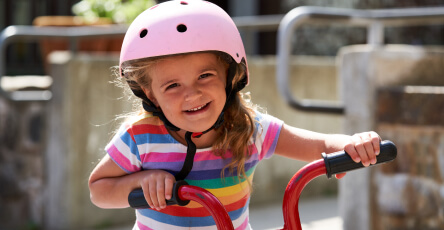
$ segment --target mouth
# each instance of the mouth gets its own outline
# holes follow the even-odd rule
[[[187,110],[184,111],[186,112],[197,112],[206,108],[210,103],[206,103],[206,104],[201,105],[197,107]]]

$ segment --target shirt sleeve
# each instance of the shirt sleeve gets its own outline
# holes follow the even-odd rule
[[[105,149],[108,154],[115,163],[126,172],[130,174],[142,170],[142,165],[137,145],[135,141],[131,126],[127,124],[123,124],[113,138],[108,144]]]
[[[273,154],[276,148],[279,136],[283,123],[281,120],[274,117],[270,115],[257,112],[255,117],[256,123],[256,130],[253,136],[254,136],[256,148],[258,149],[259,157],[260,160],[270,158]]]

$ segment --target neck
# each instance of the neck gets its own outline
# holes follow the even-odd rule
[[[208,148],[212,146],[215,141],[217,136],[217,132],[213,129],[199,137],[200,138],[192,138],[193,143],[196,145],[196,148]],[[170,131],[170,134],[178,141],[184,145],[187,145],[185,138],[186,131],[182,130],[178,130],[180,131]]]

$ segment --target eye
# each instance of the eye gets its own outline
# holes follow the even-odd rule
[[[209,77],[213,75],[214,74],[209,73],[205,73],[199,76],[200,80],[201,79]]]
[[[171,89],[172,89],[179,86],[177,83],[175,83],[168,85],[165,89],[165,91]]]

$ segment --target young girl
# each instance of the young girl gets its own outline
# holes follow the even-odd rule
[[[137,221],[133,229],[215,229],[215,224],[209,213],[196,203],[192,202],[186,206],[166,206],[165,199],[171,199],[173,182],[185,179],[189,184],[207,189],[220,199],[229,213],[236,229],[250,229],[248,218],[248,207],[254,170],[259,161],[276,154],[303,161],[311,161],[321,158],[321,152],[329,153],[345,149],[354,160],[367,166],[376,163],[376,156],[379,152],[379,136],[372,131],[351,136],[322,134],[291,127],[274,117],[258,112],[239,92],[248,82],[249,78],[245,53],[239,32],[231,19],[222,9],[211,3],[199,0],[186,0],[161,3],[145,11],[130,26],[123,42],[120,60],[120,73],[136,96],[141,98],[143,110],[139,115],[125,122],[106,148],[107,154],[92,172],[89,181],[92,202],[100,208],[128,208],[128,195],[133,189],[142,188],[146,199],[152,209],[137,209]]]

